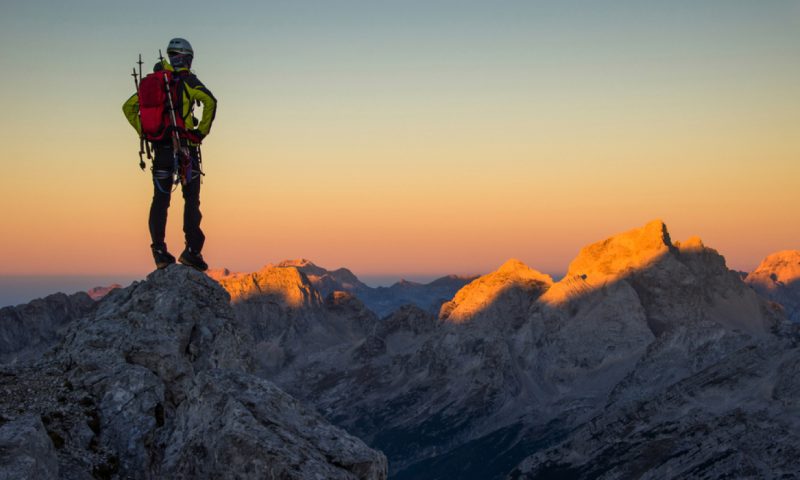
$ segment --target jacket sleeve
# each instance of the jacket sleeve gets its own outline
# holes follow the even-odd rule
[[[213,95],[196,76],[192,75],[185,80],[186,91],[191,102],[198,101],[203,105],[203,113],[202,118],[197,126],[197,128],[203,136],[207,136],[209,133],[214,120],[217,108],[217,100]]]
[[[131,125],[137,132],[141,137],[141,125],[139,115],[139,100],[137,94],[134,94],[123,104],[122,109],[124,114],[128,121]]]

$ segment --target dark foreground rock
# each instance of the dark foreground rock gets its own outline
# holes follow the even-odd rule
[[[232,313],[227,293],[212,280],[199,272],[177,265],[151,274],[146,280],[109,293],[91,314],[68,325],[62,345],[50,356],[27,368],[8,366],[0,373],[2,427],[26,424],[26,435],[10,435],[0,463],[0,478],[58,478],[51,473],[57,470],[59,478],[194,478],[381,479],[386,477],[386,457],[344,431],[331,425],[272,384],[252,375],[252,340]],[[56,466],[43,474],[17,475],[34,453],[45,460],[36,464]],[[51,453],[42,438],[49,439]]]
[[[56,453],[52,443],[39,417],[34,415],[24,415],[12,420],[0,419],[0,479],[16,479],[33,478],[45,480],[58,478],[58,463]]]

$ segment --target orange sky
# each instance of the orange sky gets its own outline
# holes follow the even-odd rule
[[[207,18],[195,17],[183,34],[195,44],[195,71],[221,101],[217,121],[203,149],[207,174],[201,197],[207,243],[204,253],[211,266],[249,271],[286,258],[306,257],[328,268],[346,266],[358,274],[430,274],[487,272],[513,256],[544,272],[562,273],[581,246],[662,217],[676,240],[696,234],[724,254],[733,268],[750,269],[772,251],[800,247],[800,188],[800,9],[795,1],[756,6],[720,3],[714,12],[688,4],[650,9],[621,1],[593,13],[510,1],[506,10],[487,10],[473,3],[455,12],[413,1],[404,12],[345,1],[351,15],[343,23],[322,23],[328,11],[279,6],[264,7],[269,28],[259,29],[258,22],[229,20],[211,37],[203,35]],[[77,2],[75,14],[57,22],[55,13],[20,4],[2,8],[0,57],[24,74],[0,78],[0,158],[3,172],[0,182],[0,274],[142,274],[152,269],[146,219],[152,189],[148,175],[137,170],[137,139],[119,111],[122,102],[133,90],[128,72],[139,50],[150,56],[168,40],[158,25],[150,26],[146,42],[127,21],[87,30],[85,23],[106,8],[85,9],[90,19],[79,16],[83,2]],[[182,248],[180,195],[174,196],[167,242],[176,254]],[[265,49],[244,55],[238,45],[261,40]],[[14,45],[47,44],[20,52]],[[592,23],[592,13],[606,17],[606,23]]]

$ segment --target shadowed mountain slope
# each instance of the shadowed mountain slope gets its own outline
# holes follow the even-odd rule
[[[751,358],[741,353],[760,348],[791,354],[792,331],[772,305],[756,295],[713,249],[708,248],[697,238],[673,243],[663,222],[656,221],[583,248],[559,283],[517,261],[509,261],[499,269],[464,286],[442,309],[439,318],[420,308],[406,307],[381,320],[365,312],[357,297],[329,297],[322,307],[297,311],[282,306],[268,316],[246,318],[250,322],[285,326],[262,336],[260,343],[274,360],[263,373],[298,398],[313,405],[329,419],[388,454],[393,478],[502,478],[514,469],[516,475],[537,477],[539,457],[531,457],[571,441],[573,433],[609,413],[623,415],[657,398],[678,399],[671,392],[712,368],[722,377],[748,371]],[[670,453],[685,472],[697,468],[708,456],[683,456],[677,437]],[[682,429],[700,428],[694,421],[718,420],[737,408],[732,405],[689,419]],[[762,419],[773,434],[793,427],[786,419],[772,413]],[[717,432],[728,441],[758,449],[767,444],[748,443],[731,428]],[[783,471],[775,452],[762,450],[767,468]],[[787,411],[786,398],[769,400],[771,412]],[[712,471],[722,475],[741,473],[731,464],[723,463]],[[697,395],[712,395],[713,385],[700,382]],[[664,411],[682,411],[679,403],[664,405]],[[333,326],[347,335],[321,334]],[[779,367],[769,361],[760,365],[766,371]],[[234,305],[245,318],[246,307]],[[605,460],[587,457],[588,464]]]

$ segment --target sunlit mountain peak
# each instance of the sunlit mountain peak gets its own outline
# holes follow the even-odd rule
[[[748,277],[749,280],[761,277],[768,277],[773,281],[788,284],[800,280],[800,250],[785,250],[777,252],[766,257],[761,263]]]
[[[234,303],[250,298],[260,298],[265,302],[273,302],[288,308],[313,307],[321,305],[322,301],[319,294],[314,288],[308,278],[295,267],[277,267],[268,265],[257,272],[245,274],[233,274],[217,279],[220,284],[228,291]]]
[[[633,229],[587,246],[581,249],[578,255],[570,264],[566,278],[580,276],[589,283],[595,284],[617,279],[631,271],[645,268],[653,263],[676,247],[672,245],[666,225],[660,220],[654,220],[639,228]]]
[[[549,275],[536,271],[517,259],[510,259],[494,272],[480,277],[463,287],[455,296],[452,301],[445,303],[440,310],[440,319],[453,323],[463,323],[490,309],[494,305],[502,305],[497,300],[504,296],[515,295],[522,295],[534,298],[549,288],[554,283]]]

